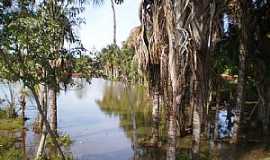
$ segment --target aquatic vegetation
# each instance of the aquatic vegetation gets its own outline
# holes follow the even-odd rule
[[[73,142],[71,138],[68,134],[62,134],[64,135],[59,135],[59,137],[57,137],[57,140],[61,146],[65,147],[69,147]],[[49,147],[54,147],[52,140],[50,137],[48,137],[46,142]]]

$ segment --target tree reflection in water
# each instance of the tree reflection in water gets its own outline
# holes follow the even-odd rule
[[[126,135],[132,142],[132,148],[134,152],[134,156],[131,158],[135,160],[146,159],[156,160],[165,159],[166,152],[162,146],[162,137],[153,135],[153,124],[151,100],[144,88],[140,86],[127,86],[121,83],[115,82],[108,82],[104,88],[104,94],[101,100],[97,100],[97,104],[99,105],[101,110],[106,114],[110,116],[118,116],[120,120],[120,126],[124,131]],[[158,144],[160,145],[155,145],[151,142],[153,137],[158,137]],[[166,124],[161,122],[159,132],[163,132],[164,128],[162,124]],[[163,134],[157,133],[161,136]]]

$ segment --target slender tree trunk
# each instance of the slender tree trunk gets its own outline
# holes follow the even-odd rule
[[[269,134],[269,124],[270,118],[269,120],[270,116],[270,88],[268,85],[266,90],[267,99],[267,103],[264,108],[265,111],[263,124],[264,128],[263,126],[264,135],[268,136]]]
[[[220,104],[220,97],[221,99],[220,94],[219,88],[220,89],[218,85],[216,92],[217,92],[216,97],[216,106],[215,117],[214,121],[215,119],[214,123],[215,121],[214,132],[214,136],[213,136],[215,141],[219,138],[218,129],[219,112]]]
[[[49,89],[49,94],[50,98],[49,96],[50,104],[50,125],[52,130],[56,133],[57,133],[57,95],[55,89]]]
[[[39,87],[39,100],[41,104],[42,108],[42,109],[45,113],[46,108],[45,110],[45,91],[46,91],[44,86],[40,84]],[[42,119],[40,114],[38,114],[37,127],[38,127],[37,129],[42,132],[43,128],[43,119]]]
[[[116,13],[114,4],[114,0],[111,0],[111,5],[113,13],[113,43],[116,44]]]
[[[45,144],[47,136],[47,132],[45,124],[45,120],[42,117],[40,113],[40,119],[42,120],[41,123],[42,130],[41,131],[41,137],[38,148],[37,152],[36,157],[37,160],[41,158],[43,156],[45,148]],[[41,100],[42,105],[43,113],[47,121],[47,107],[48,109],[47,103],[48,105],[47,100],[48,100],[47,93],[48,93],[47,88],[46,86],[40,85],[40,92],[43,94],[39,94],[43,96],[39,97],[40,101]]]
[[[47,127],[43,126],[42,131],[42,133],[38,148],[36,156],[36,160],[38,160],[42,157],[44,152],[46,139],[47,135],[46,128]]]
[[[34,88],[33,87],[28,85],[28,87],[32,92],[35,100],[37,104],[37,108],[44,122],[44,124],[46,128],[46,129],[51,137],[54,144],[58,150],[62,160],[65,160],[65,157],[60,145],[59,144],[56,138],[58,137],[56,133],[51,129],[50,124],[47,119],[45,114],[44,113],[42,109],[42,107],[37,94]]]
[[[237,143],[239,142],[239,138],[241,121],[241,113],[245,99],[244,101],[244,93],[245,83],[246,77],[245,79],[246,73],[246,61],[248,53],[248,22],[248,18],[249,18],[247,13],[248,11],[248,1],[246,0],[241,0],[238,2],[239,8],[239,23],[240,33],[239,62],[239,66],[238,73],[239,71],[238,78],[237,90],[237,94],[236,107],[235,114],[234,133],[233,131],[231,142],[233,143]]]

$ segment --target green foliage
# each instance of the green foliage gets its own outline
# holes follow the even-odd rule
[[[239,46],[239,42],[238,31],[235,29],[231,29],[229,35],[224,35],[224,39],[219,42],[218,43],[215,52],[215,54],[212,60],[214,61],[214,69],[217,75],[218,74],[224,74],[233,75],[238,73],[238,64]]]
[[[34,6],[30,4],[26,6],[18,6],[16,7],[27,8],[23,10],[13,8],[3,8],[4,19],[2,22],[2,28],[0,28],[1,38],[0,49],[0,68],[1,78],[11,81],[15,81],[22,80],[27,87],[32,87],[38,84],[46,84],[57,88],[59,83],[69,83],[70,75],[69,73],[72,73],[73,66],[72,61],[77,54],[80,54],[81,50],[81,45],[73,31],[73,26],[82,22],[78,15],[84,9],[80,7],[76,7],[71,1],[61,1],[61,3],[56,3],[54,1],[43,2],[38,2],[38,4]],[[67,50],[63,48],[65,40],[74,44],[74,48]]]

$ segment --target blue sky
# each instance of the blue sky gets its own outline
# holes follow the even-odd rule
[[[82,16],[85,18],[86,24],[81,24],[79,31],[80,37],[82,42],[84,46],[87,50],[91,50],[94,48],[99,50],[107,45],[112,43],[113,35],[113,22],[111,5],[110,0],[105,0],[104,4],[100,6],[87,5],[86,9]],[[126,40],[132,28],[140,24],[139,20],[138,15],[139,0],[125,0],[124,4],[118,5],[114,5],[116,6],[117,30],[117,45],[121,45],[122,41]]]

